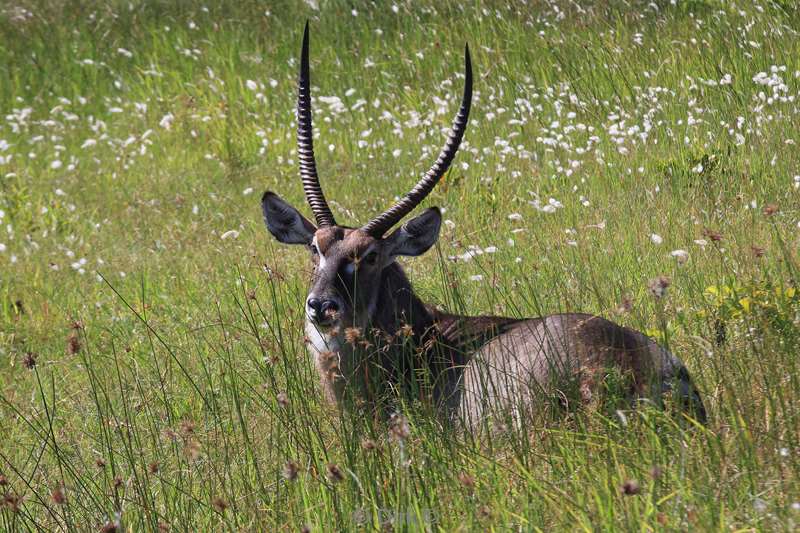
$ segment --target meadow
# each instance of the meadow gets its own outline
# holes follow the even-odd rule
[[[196,2],[46,0],[0,4],[0,531],[314,531],[387,529],[453,531],[611,530],[620,531],[783,531],[800,526],[800,48],[800,12],[791,2],[769,1],[420,1]],[[279,245],[264,228],[258,199],[270,189],[305,210],[295,148],[295,89],[302,27],[310,20],[315,141],[320,178],[337,220],[349,225],[366,222],[407,191],[436,158],[461,96],[463,45],[469,41],[476,75],[472,119],[454,167],[424,204],[442,206],[446,220],[436,249],[403,263],[420,296],[453,311],[528,317],[563,311],[589,311],[646,332],[683,358],[702,392],[710,418],[705,426],[649,407],[616,410],[593,404],[480,441],[446,429],[409,404],[399,426],[339,414],[324,402],[303,338],[303,309],[310,264],[307,251]]]

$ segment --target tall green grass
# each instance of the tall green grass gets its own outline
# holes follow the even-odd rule
[[[318,10],[303,3],[55,2],[0,6],[0,244],[0,527],[6,530],[331,530],[393,528],[400,530],[793,530],[800,521],[799,316],[800,173],[798,151],[798,13],[788,2],[668,2],[354,3],[320,0]],[[403,411],[411,432],[394,432],[384,423],[341,415],[324,403],[302,337],[303,308],[309,264],[305,252],[280,247],[263,228],[257,198],[267,188],[302,206],[294,145],[294,84],[302,25],[311,19],[317,162],[337,219],[352,224],[368,220],[409,188],[434,159],[461,94],[461,49],[469,41],[477,75],[473,119],[453,170],[426,203],[447,208],[438,250],[404,263],[420,295],[453,311],[530,316],[577,310],[597,313],[651,334],[683,359],[703,392],[710,424],[692,429],[655,408],[615,413],[590,407],[481,441],[446,430],[412,406]],[[665,298],[652,297],[647,283],[660,275],[671,279]],[[323,98],[339,96],[343,112]]]

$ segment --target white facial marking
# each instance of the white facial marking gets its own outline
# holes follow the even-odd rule
[[[318,268],[322,269],[325,266],[326,260],[324,256],[319,248],[317,244],[317,239],[315,235],[312,240],[312,246],[314,246],[317,250],[318,254],[319,264]]]
[[[327,334],[309,320],[306,320],[306,335],[309,341],[311,349],[318,354],[331,352],[336,353],[340,351],[340,347],[339,336],[334,336]]]

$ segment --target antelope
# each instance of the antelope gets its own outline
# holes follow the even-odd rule
[[[439,157],[410,192],[381,214],[359,228],[338,224],[325,198],[318,177],[313,148],[309,61],[309,31],[306,23],[302,44],[297,103],[299,170],[306,199],[315,218],[316,225],[272,191],[262,195],[262,212],[268,231],[281,243],[307,246],[313,265],[312,283],[304,305],[306,342],[321,379],[324,396],[336,406],[351,408],[361,406],[377,410],[386,409],[380,392],[395,389],[430,403],[444,418],[475,426],[494,416],[515,416],[538,409],[543,392],[551,397],[569,397],[564,393],[574,386],[579,393],[577,402],[587,402],[613,373],[623,378],[624,400],[644,399],[662,405],[664,393],[669,392],[683,411],[699,421],[705,421],[705,408],[683,362],[642,333],[591,314],[565,313],[525,319],[495,316],[465,316],[447,313],[419,299],[397,258],[419,256],[429,250],[438,239],[442,218],[439,208],[430,207],[390,232],[399,222],[424,200],[449,169],[464,135],[471,106],[473,77],[469,48],[465,47],[464,87],[460,107]]]

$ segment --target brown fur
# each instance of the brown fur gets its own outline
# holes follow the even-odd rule
[[[337,226],[317,228],[275,195],[266,193],[263,207],[268,228],[280,241],[295,244],[305,243],[311,248],[314,268],[307,306],[336,303],[334,314],[309,315],[305,329],[326,397],[339,406],[362,405],[379,412],[392,408],[384,400],[399,393],[408,399],[429,402],[445,416],[475,428],[491,417],[509,415],[519,422],[523,413],[538,410],[544,398],[556,396],[571,404],[573,386],[578,389],[579,403],[593,402],[605,386],[612,386],[628,400],[645,399],[660,405],[665,392],[672,391],[681,406],[700,420],[706,419],[702,402],[682,362],[643,334],[591,314],[569,313],[528,319],[488,316],[462,316],[439,311],[421,302],[396,259],[396,255],[420,255],[436,241],[441,217],[437,210],[428,210],[386,237],[377,239],[361,230]]]

